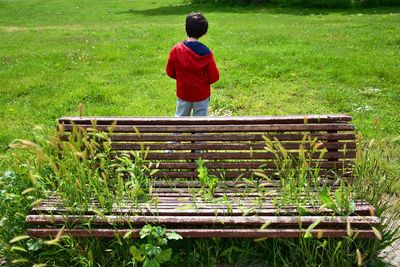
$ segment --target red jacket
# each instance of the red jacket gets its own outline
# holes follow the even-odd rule
[[[198,55],[182,42],[180,42],[172,48],[169,57],[166,68],[166,71],[169,77],[176,79],[177,96],[183,100],[192,102],[206,100],[210,95],[210,84],[211,84],[219,80],[219,73],[212,52],[203,56]]]

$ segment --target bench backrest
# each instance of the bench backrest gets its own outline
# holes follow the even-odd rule
[[[304,116],[221,117],[182,117],[178,118],[170,117],[64,117],[59,119],[59,124],[63,127],[64,134],[68,135],[72,130],[74,125],[81,127],[89,131],[95,126],[97,130],[108,132],[112,142],[112,149],[116,151],[134,150],[139,151],[145,148],[149,149],[146,160],[158,164],[152,164],[152,168],[159,168],[154,176],[161,177],[197,179],[198,174],[196,170],[197,166],[196,160],[203,159],[210,175],[222,176],[226,179],[234,179],[240,177],[250,177],[255,172],[264,174],[273,178],[277,172],[276,161],[276,154],[266,149],[266,139],[270,140],[279,153],[287,153],[294,158],[299,157],[299,151],[307,150],[312,160],[311,164],[318,164],[321,175],[332,175],[334,171],[341,176],[350,176],[356,153],[354,127],[350,122],[352,117],[345,115],[308,115]],[[315,137],[318,141],[315,148]],[[310,149],[315,150],[311,154]]]

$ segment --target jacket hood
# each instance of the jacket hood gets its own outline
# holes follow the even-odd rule
[[[204,69],[213,59],[213,57],[211,52],[211,50],[209,54],[201,56],[196,53],[193,51],[182,42],[180,42],[176,47],[176,60],[180,63],[176,65],[178,65],[187,70],[194,71]]]

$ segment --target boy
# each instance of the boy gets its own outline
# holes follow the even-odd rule
[[[190,116],[193,109],[193,116],[208,116],[208,107],[210,95],[210,85],[219,80],[219,73],[211,50],[206,46],[197,40],[208,32],[208,23],[205,17],[200,13],[192,13],[186,16],[186,23],[185,27],[188,38],[184,41],[179,43],[172,48],[167,62],[166,71],[169,77],[176,79],[176,95],[178,96],[175,117],[186,116]]]

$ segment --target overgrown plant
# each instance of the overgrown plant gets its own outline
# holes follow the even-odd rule
[[[400,221],[400,208],[398,191],[396,191],[400,184],[400,179],[395,173],[391,173],[381,167],[382,156],[373,153],[376,145],[374,140],[364,140],[362,134],[359,132],[357,137],[358,147],[355,168],[355,176],[356,178],[353,182],[354,193],[355,197],[366,200],[376,208],[376,211],[371,211],[371,213],[375,213],[382,218],[382,224],[378,230],[378,234],[380,241],[377,246],[371,257],[376,256],[379,251],[388,246],[400,238],[400,230],[398,222]]]
[[[116,157],[115,163],[111,167],[115,168],[117,175],[117,187],[116,194],[121,200],[117,202],[122,202],[127,199],[131,199],[137,202],[143,202],[149,199],[149,194],[151,190],[151,185],[149,177],[152,176],[150,170],[144,161],[140,152],[132,152],[129,154],[122,154]]]
[[[142,244],[138,247],[134,245],[130,246],[130,252],[133,258],[134,263],[139,263],[143,262],[143,267],[157,267],[161,264],[166,262],[170,260],[172,253],[172,248],[164,248],[168,245],[168,240],[178,240],[183,238],[180,235],[174,232],[169,232],[164,228],[160,226],[145,225],[140,232],[140,238],[145,239],[145,243]]]
[[[72,208],[76,211],[80,210],[84,212],[93,207],[95,199],[98,203],[98,207],[105,211],[113,208],[113,204],[117,204],[129,198],[135,201],[143,201],[150,191],[149,169],[144,162],[145,151],[128,154],[112,154],[111,149],[111,141],[107,134],[96,130],[95,124],[90,132],[75,126],[66,143],[62,130],[61,137],[54,136],[48,140],[39,133],[35,135],[36,143],[23,140],[16,140],[9,146],[14,149],[24,150],[34,155],[28,166],[32,167],[29,171],[41,185],[44,191],[53,192],[64,202],[66,207]]]
[[[319,159],[323,158],[327,150],[320,149],[321,143],[316,139],[311,139],[305,135],[296,154],[287,150],[281,142],[277,140],[269,140],[268,138],[264,137],[266,145],[265,147],[266,151],[271,152],[275,157],[274,161],[276,169],[275,176],[279,177],[281,192],[281,196],[275,203],[280,205],[295,204],[298,206],[306,205],[306,203],[317,204],[316,198],[320,183],[324,182],[320,176],[320,169],[318,162],[315,158],[315,154],[319,154]]]
[[[354,196],[352,192],[352,186],[346,178],[341,176],[347,171],[345,165],[341,166],[344,170],[330,173],[322,173],[320,165],[327,151],[325,148],[322,148],[323,143],[316,138],[312,138],[306,134],[299,145],[299,149],[295,152],[288,151],[280,141],[276,140],[272,141],[265,137],[266,146],[265,149],[275,155],[274,162],[277,170],[276,174],[279,178],[280,186],[280,193],[279,197],[274,199],[275,205],[279,207],[286,205],[296,205],[300,214],[304,214],[308,212],[307,205],[330,208],[335,214],[348,215],[354,212],[355,207]]]
[[[201,187],[199,191],[200,194],[206,198],[213,198],[219,180],[216,176],[212,175],[209,175],[207,168],[204,165],[204,160],[200,159],[196,160],[197,166],[198,176]]]

